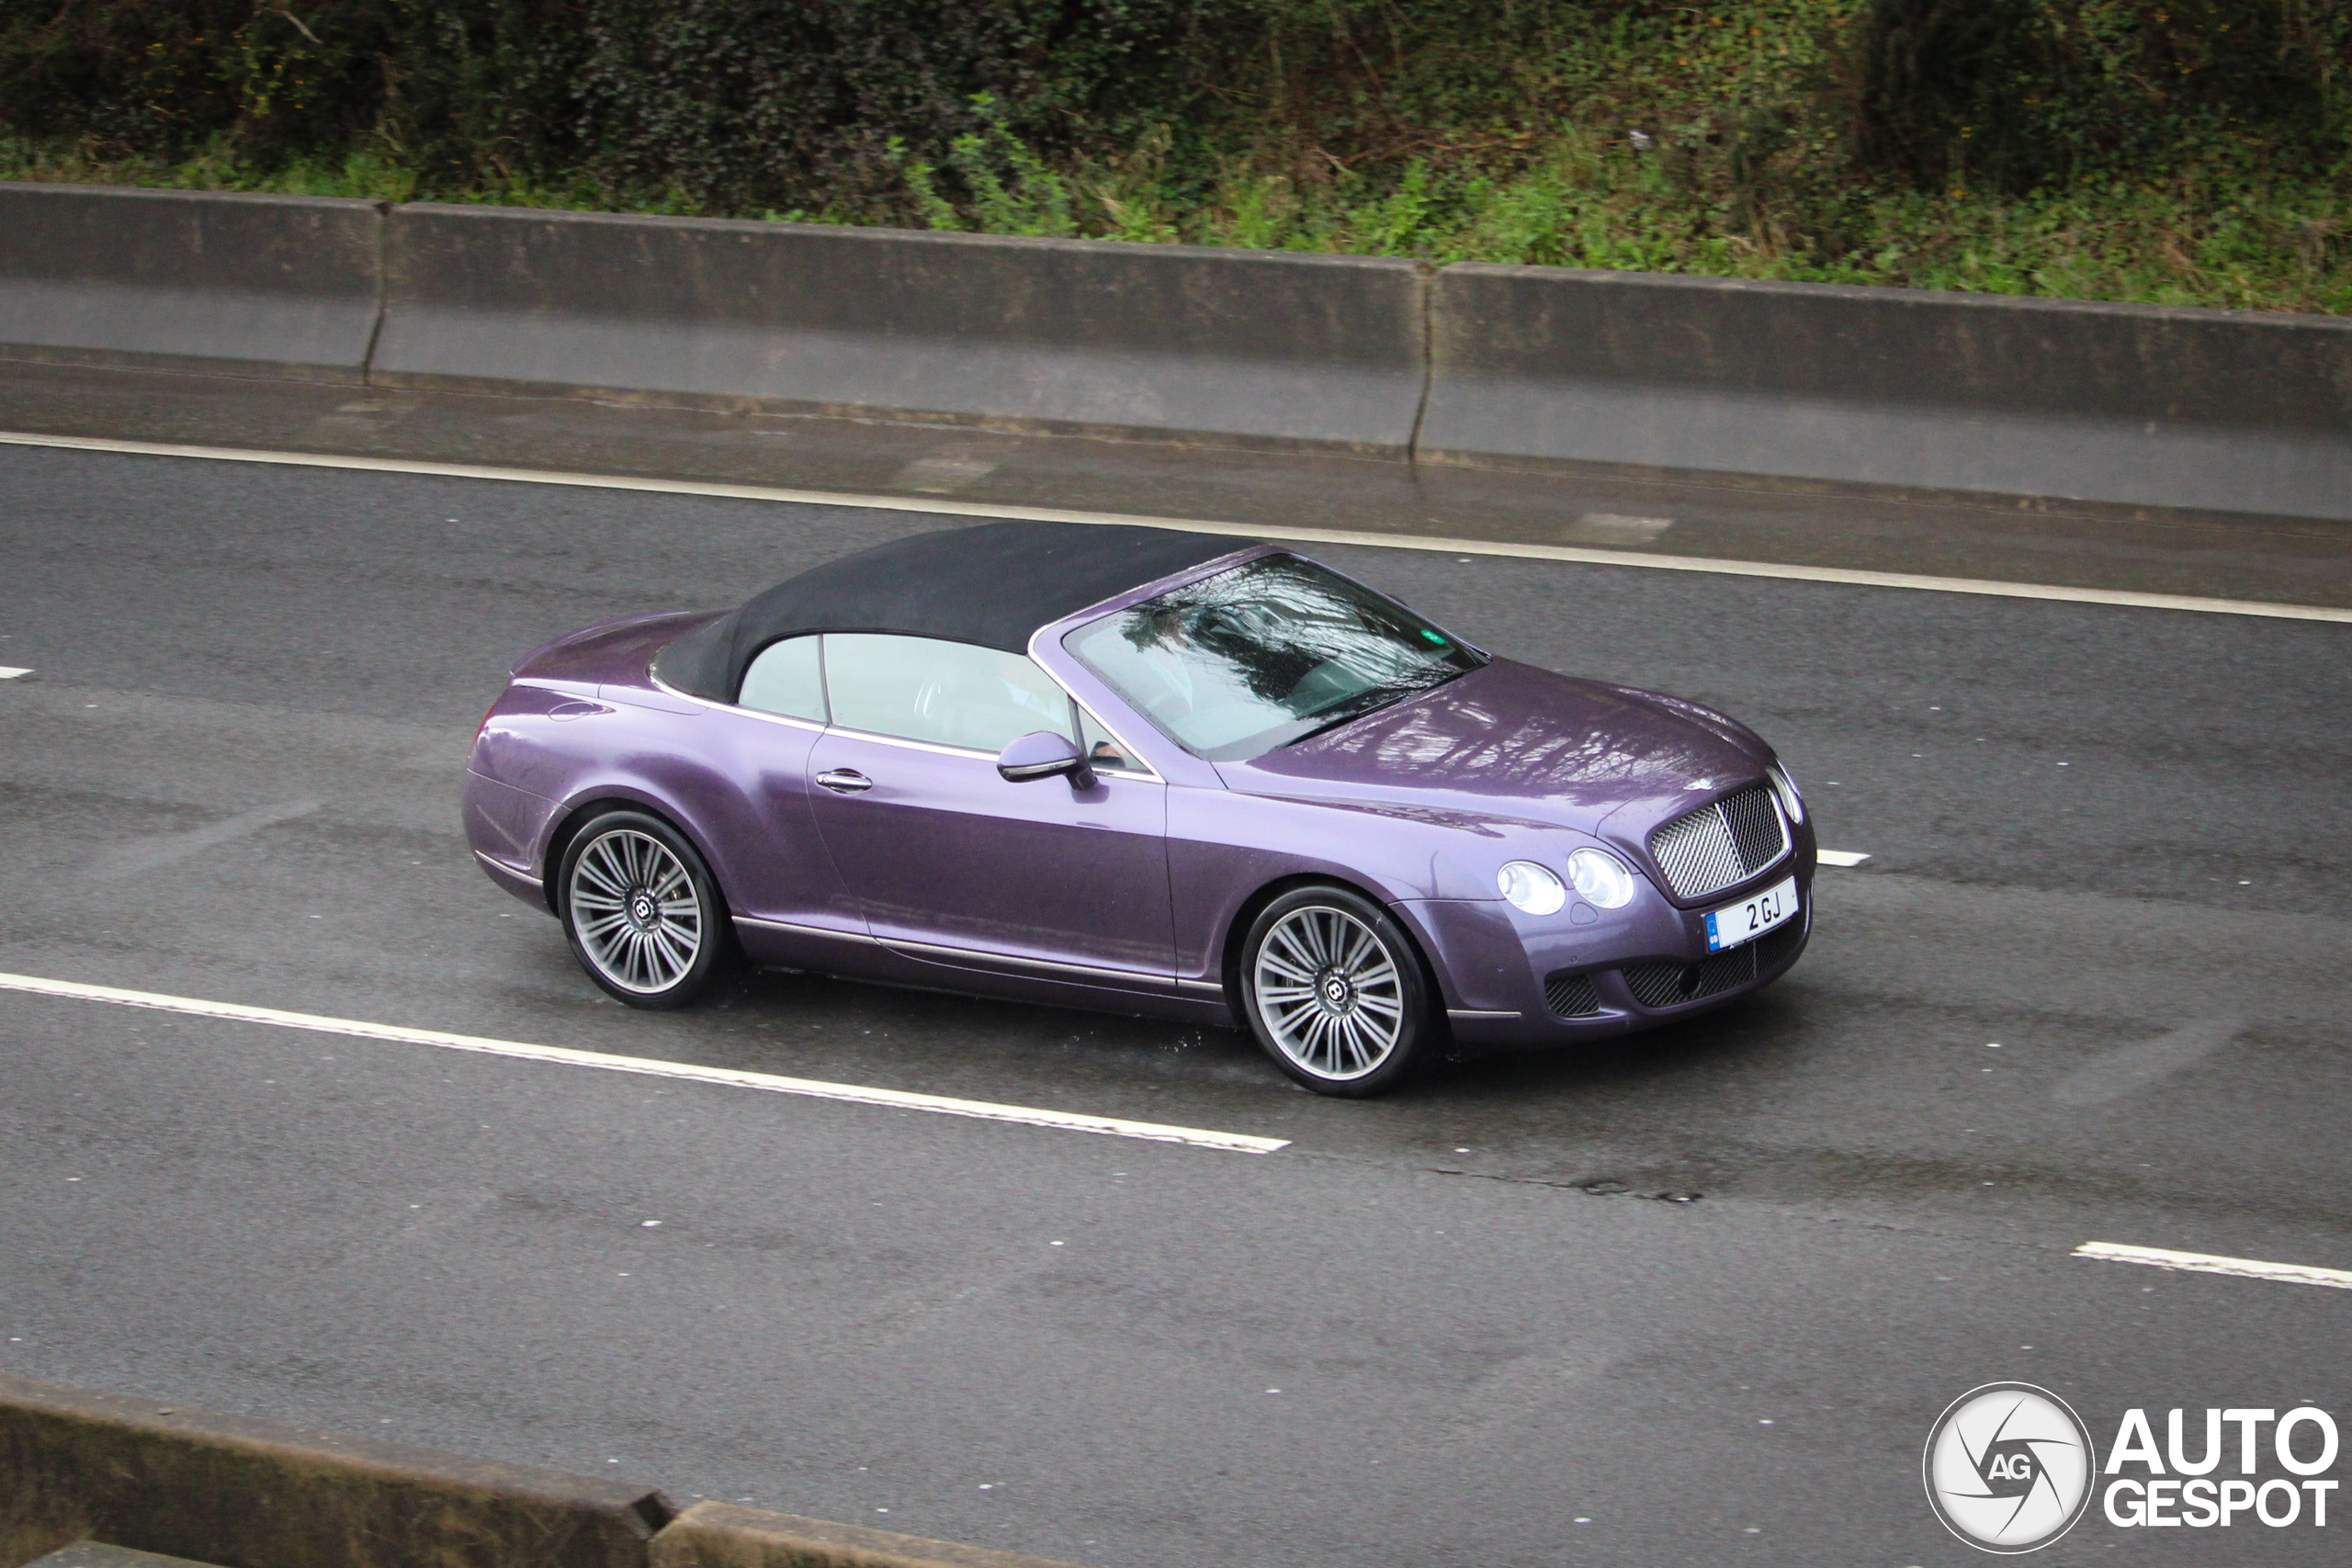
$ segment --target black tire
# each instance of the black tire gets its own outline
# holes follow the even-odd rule
[[[1295,1081],[1318,1093],[1355,1099],[1380,1094],[1405,1079],[1436,1054],[1442,1041],[1419,954],[1409,937],[1385,908],[1338,886],[1313,886],[1291,890],[1270,902],[1252,922],[1241,950],[1238,984],[1250,1029],[1278,1066]]]
[[[732,970],[737,951],[726,903],[704,861],[690,842],[665,820],[643,811],[622,809],[597,816],[568,844],[558,873],[559,913],[574,955],[589,976],[613,998],[631,1007],[662,1011],[690,1005]]]

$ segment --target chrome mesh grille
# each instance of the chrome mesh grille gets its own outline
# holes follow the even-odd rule
[[[1728,824],[1734,843],[1750,872],[1761,870],[1778,858],[1787,844],[1776,799],[1769,787],[1758,787],[1729,795],[1717,804]]]
[[[1703,897],[1736,884],[1772,863],[1787,851],[1790,841],[1786,825],[1770,786],[1757,785],[1672,819],[1653,831],[1649,842],[1651,852],[1677,897],[1686,898]]]
[[[1579,1017],[1596,1014],[1602,1010],[1602,1005],[1592,977],[1589,975],[1562,972],[1551,976],[1545,982],[1545,997],[1554,1012],[1565,1017]]]

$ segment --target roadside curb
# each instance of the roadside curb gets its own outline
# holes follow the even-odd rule
[[[658,1534],[650,1548],[650,1568],[1069,1568],[1046,1560],[763,1511],[719,1502],[696,1503]]]
[[[1067,1568],[1040,1560],[710,1502],[680,1512],[661,1492],[628,1483],[365,1440],[0,1374],[0,1568],[17,1568],[85,1539],[225,1568]]]

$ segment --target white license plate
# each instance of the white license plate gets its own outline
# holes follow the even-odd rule
[[[1703,917],[1709,953],[1731,949],[1766,933],[1798,914],[1800,907],[1795,878],[1792,876],[1773,886],[1741,902],[1709,912]]]

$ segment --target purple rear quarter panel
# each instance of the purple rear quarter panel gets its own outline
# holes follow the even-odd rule
[[[703,703],[665,691],[650,678],[650,657],[706,615],[662,615],[628,618],[558,639],[525,660],[486,721],[469,761],[469,772],[543,801],[524,870],[551,878],[553,837],[581,807],[613,802],[649,807],[673,820],[700,849],[736,912],[862,930],[836,886],[807,816],[803,764],[820,728]],[[478,839],[476,850],[513,865],[504,853]]]

